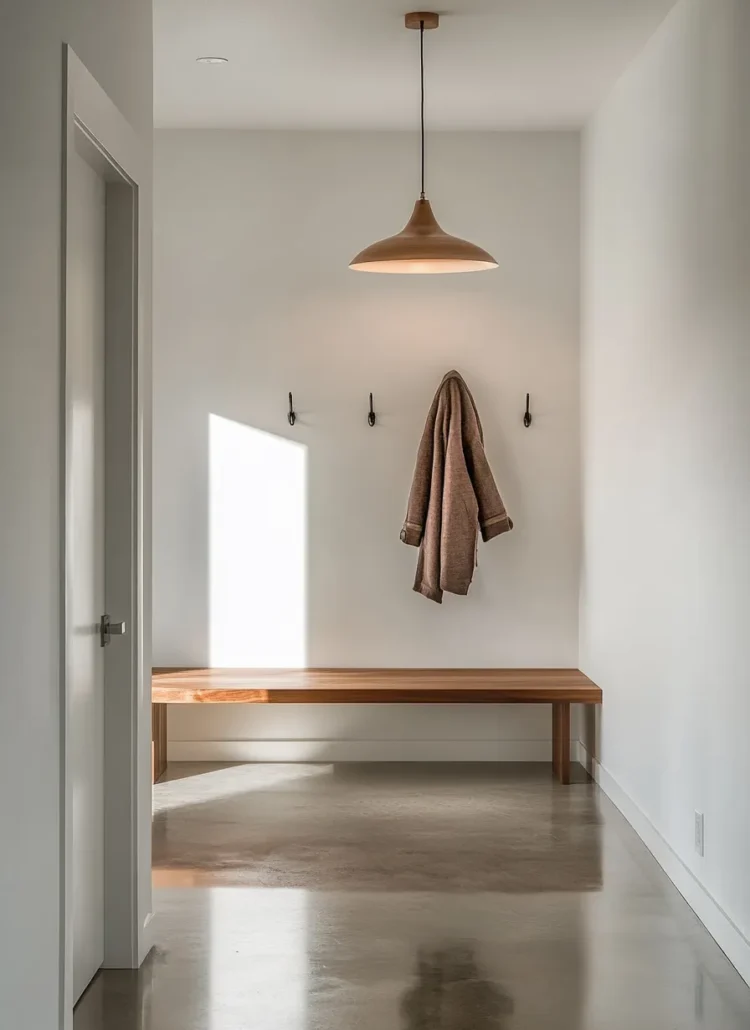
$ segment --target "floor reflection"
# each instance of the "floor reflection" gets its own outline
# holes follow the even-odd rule
[[[75,1030],[491,1030],[675,1030],[746,1030],[750,1023],[750,992],[625,822],[591,783],[559,788],[544,767],[357,768],[236,766],[232,768],[184,768],[156,790],[155,854],[158,859],[155,930],[159,947],[139,973],[102,972],[76,1010]]]
[[[415,984],[405,993],[401,1007],[404,1030],[502,1030],[510,1025],[505,1018],[513,1013],[513,1001],[505,991],[482,975],[472,947],[464,944],[452,944],[435,950],[422,948],[418,958]]]
[[[101,972],[94,980],[82,997],[75,1011],[74,1030],[146,1030],[150,1030],[159,1024],[152,1021],[152,991],[154,970],[163,964],[164,956],[156,947],[149,955],[140,970],[109,970]]]

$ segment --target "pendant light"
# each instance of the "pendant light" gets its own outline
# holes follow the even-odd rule
[[[418,29],[420,34],[421,132],[421,192],[408,223],[398,234],[373,244],[354,257],[349,267],[358,271],[405,274],[451,273],[489,270],[497,267],[497,263],[491,255],[476,245],[445,233],[436,220],[425,194],[424,57],[424,29],[436,29],[439,23],[439,14],[427,12],[415,12],[405,15],[405,26],[410,29]]]

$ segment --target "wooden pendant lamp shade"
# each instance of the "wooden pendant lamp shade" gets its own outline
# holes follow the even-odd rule
[[[491,255],[478,246],[444,232],[435,218],[428,199],[418,199],[408,223],[398,234],[372,244],[353,259],[349,267],[355,270],[384,273],[411,274],[450,273],[487,270],[498,266]]]
[[[498,264],[487,251],[465,240],[446,234],[437,221],[424,191],[424,58],[423,39],[425,30],[437,28],[440,16],[430,12],[413,12],[405,16],[406,28],[420,30],[421,114],[421,153],[422,189],[411,216],[405,227],[395,235],[374,243],[358,254],[351,262],[349,267],[358,271],[398,274],[426,274],[480,271],[496,268]]]

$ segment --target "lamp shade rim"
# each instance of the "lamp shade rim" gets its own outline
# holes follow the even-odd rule
[[[464,257],[456,259],[428,257],[420,258],[401,257],[397,259],[383,259],[369,260],[364,253],[353,260],[349,266],[350,270],[376,273],[405,274],[439,274],[487,271],[497,268],[498,264],[493,260],[475,260]]]

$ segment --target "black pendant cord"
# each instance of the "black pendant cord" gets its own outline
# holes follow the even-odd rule
[[[424,62],[424,20],[420,20],[420,81],[421,93],[420,112],[421,134],[421,199],[425,200],[425,115]]]

